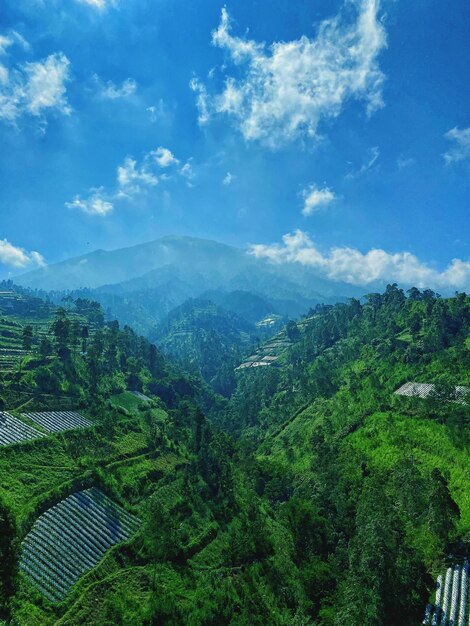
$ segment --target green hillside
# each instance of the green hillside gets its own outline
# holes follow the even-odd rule
[[[334,626],[410,626],[420,623],[437,575],[470,555],[469,404],[453,397],[455,385],[470,387],[470,297],[460,294],[445,300],[428,291],[411,290],[407,296],[394,285],[383,293],[333,306],[318,306],[283,332],[285,340],[274,367],[247,368],[236,373],[234,392],[225,400],[211,392],[199,377],[183,374],[152,345],[128,328],[105,320],[98,306],[87,300],[65,303],[67,310],[49,306],[39,315],[26,295],[18,291],[18,305],[1,311],[2,325],[17,324],[16,336],[24,340],[23,328],[39,320],[44,335],[35,337],[18,361],[0,373],[2,408],[26,426],[35,426],[28,416],[39,410],[78,411],[92,425],[53,434],[41,429],[41,438],[0,447],[0,618],[19,626],[115,624]],[[75,583],[63,601],[51,602],[38,591],[20,567],[22,542],[40,516],[76,493],[94,488],[142,522],[138,533],[115,545]],[[394,392],[409,381],[435,384],[428,398],[404,397]],[[208,311],[193,307],[194,319],[188,330],[201,327]],[[71,556],[60,567],[71,568]],[[46,546],[40,560],[51,550]]]
[[[245,356],[255,349],[262,340],[272,335],[276,328],[276,324],[255,325],[236,313],[219,306],[208,300],[199,298],[189,300],[169,313],[150,334],[150,339],[156,343],[164,353],[174,358],[188,371],[203,378],[218,393],[228,397],[235,388],[234,368],[239,365]]]

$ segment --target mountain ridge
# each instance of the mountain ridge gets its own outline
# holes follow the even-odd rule
[[[109,251],[100,249],[21,274],[15,277],[15,282],[22,286],[47,290],[69,290],[85,288],[104,288],[134,280],[143,280],[145,276],[154,271],[160,271],[165,267],[177,268],[191,274],[200,271],[206,277],[207,289],[217,287],[225,281],[233,281],[233,289],[244,289],[253,277],[253,271],[257,272],[255,280],[259,281],[260,277],[293,282],[304,291],[306,297],[346,297],[350,295],[357,295],[362,290],[355,286],[322,278],[312,270],[293,263],[282,265],[259,259],[249,254],[247,250],[216,241],[184,236],[168,235],[155,240]]]

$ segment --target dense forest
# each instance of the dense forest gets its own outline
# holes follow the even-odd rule
[[[187,305],[166,320],[173,333],[183,318],[185,327],[194,319],[200,338],[207,314],[220,320],[216,340],[194,343],[211,370],[183,370],[146,339],[116,321],[106,321],[101,306],[86,298],[71,299],[59,307],[35,298],[9,284],[0,298],[0,341],[6,358],[0,377],[1,409],[19,418],[28,410],[77,410],[94,424],[88,429],[66,431],[0,449],[0,620],[20,626],[103,624],[355,626],[410,626],[421,622],[427,601],[433,599],[434,581],[452,559],[470,556],[469,406],[465,399],[455,400],[455,386],[470,386],[470,297],[460,293],[449,299],[413,288],[406,293],[393,284],[383,292],[335,305],[319,305],[285,328],[291,343],[271,366],[233,371],[244,344],[233,340],[240,323],[235,317],[218,316],[218,307]],[[53,603],[41,596],[18,566],[22,542],[39,515],[78,489],[96,487],[143,522],[135,536],[111,549],[96,567],[83,576],[63,602]],[[394,391],[408,381],[435,384],[428,398],[398,396]],[[218,375],[231,383],[222,389],[206,384]]]

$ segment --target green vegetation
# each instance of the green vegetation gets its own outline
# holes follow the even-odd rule
[[[61,404],[79,411],[94,423],[91,428],[54,434],[36,441],[0,448],[0,617],[18,626],[113,624],[336,626],[412,626],[420,622],[437,574],[442,572],[450,554],[470,555],[469,403],[451,402],[453,385],[470,386],[470,298],[463,293],[445,300],[428,291],[409,290],[408,297],[393,284],[383,293],[333,306],[320,305],[285,330],[290,342],[279,354],[275,367],[251,368],[237,372],[230,397],[224,399],[210,391],[195,368],[193,375],[183,374],[146,340],[114,322],[105,323],[97,306],[86,300],[66,303],[67,310],[51,307],[41,320],[50,345],[48,351],[28,333],[18,332],[28,353],[9,369],[1,372],[2,405],[15,415]],[[21,541],[39,515],[75,491],[95,486],[144,522],[133,540],[115,547],[75,585],[62,603],[52,604],[38,594],[16,567]],[[435,383],[435,393],[427,399],[397,396],[393,392],[406,381]],[[19,310],[2,311],[3,322],[34,327],[34,320]],[[208,309],[188,303],[197,337]],[[228,363],[206,345],[207,354],[216,375]],[[150,402],[131,393],[139,390],[151,398]],[[194,330],[186,313],[183,322]],[[176,331],[182,311],[175,314]]]
[[[201,377],[213,387],[215,391],[227,396],[233,392],[235,385],[234,369],[240,362],[244,353],[249,352],[252,346],[259,342],[260,338],[267,334],[257,330],[255,326],[238,315],[221,308],[208,300],[189,300],[172,311],[157,327],[150,337],[165,353],[172,356],[188,371]]]

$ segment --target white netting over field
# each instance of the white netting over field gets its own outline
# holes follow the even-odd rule
[[[35,523],[23,542],[20,560],[20,568],[27,576],[32,584],[50,601],[57,602],[64,598],[78,579],[94,567],[112,546],[131,537],[137,530],[140,524],[140,520],[127,512],[95,487],[87,490],[75,493],[41,515]]]
[[[20,442],[31,440],[45,436],[44,433],[40,432],[6,412],[0,412],[0,446],[5,446]]]
[[[151,398],[141,392],[137,391],[132,391],[131,393],[136,397],[141,400],[143,401],[150,402],[152,401]]]
[[[469,565],[466,559],[463,566],[458,565],[448,568],[446,574],[444,583],[442,575],[438,576],[437,581],[434,606],[427,604],[422,624],[428,626],[466,626],[466,618],[468,611],[468,593]]]
[[[397,395],[412,397],[429,398],[435,392],[436,386],[430,383],[425,383],[407,382],[394,392]],[[464,402],[470,393],[470,388],[463,386],[455,386],[453,390],[452,397],[448,399],[455,402]]]
[[[23,415],[49,432],[59,432],[73,429],[91,427],[92,423],[78,413],[73,411],[55,411],[51,412],[35,412],[23,414]]]

